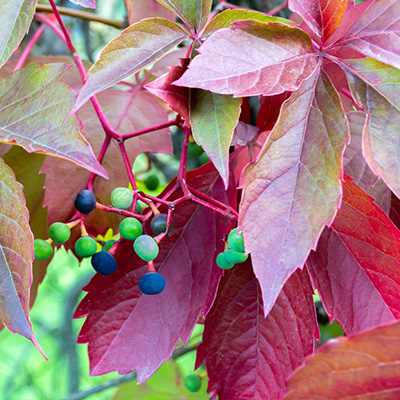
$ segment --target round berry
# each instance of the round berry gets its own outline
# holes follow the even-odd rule
[[[103,251],[101,251],[96,253],[92,256],[91,263],[95,271],[102,275],[110,275],[116,271],[117,267],[117,263],[115,259],[112,255],[107,252]]]
[[[52,255],[53,251],[53,249],[50,243],[45,240],[39,239],[35,239],[33,243],[34,253],[34,257],[37,259],[43,260],[48,258]]]
[[[120,209],[127,209],[133,204],[133,200],[134,198],[133,193],[130,189],[122,187],[117,187],[119,188],[114,189],[112,193],[111,194],[111,202],[113,206],[114,207]]]
[[[157,189],[159,185],[159,179],[157,175],[153,174],[151,174],[145,179],[144,183],[148,190],[153,191]]]
[[[228,263],[223,252],[217,255],[216,262],[218,266],[219,267],[223,269],[230,269],[235,265],[232,263]]]
[[[201,381],[202,383],[201,377],[195,374],[191,374],[191,375],[186,376],[184,380],[184,384],[185,388],[191,392],[196,392],[200,390],[201,386]]]
[[[146,235],[142,235],[137,238],[134,243],[134,249],[138,256],[144,260],[146,261],[150,261],[156,258],[159,252],[158,244],[156,242],[151,236]]]
[[[128,217],[121,221],[119,228],[119,231],[122,237],[128,240],[135,240],[142,234],[143,230],[142,224],[135,218],[131,217]]]
[[[234,228],[229,234],[228,239],[228,243],[231,249],[237,252],[245,253],[245,250],[243,238],[243,233],[238,234],[237,232],[238,228]]]
[[[191,143],[188,145],[188,149],[187,156],[191,158],[197,158],[203,154],[204,152],[203,148],[196,143]]]
[[[224,253],[225,258],[227,262],[232,264],[241,263],[245,261],[248,257],[249,256],[244,253],[240,252],[237,252],[231,249],[227,248]]]
[[[143,294],[150,295],[155,295],[160,293],[164,290],[166,283],[165,278],[161,274],[154,272],[149,272],[140,277],[138,285],[140,290]]]
[[[107,241],[103,244],[102,250],[106,252],[110,250],[116,241],[117,240],[112,239]]]
[[[49,228],[48,233],[50,238],[56,243],[60,244],[64,243],[69,239],[71,234],[70,229],[65,223],[59,222],[54,222]]]
[[[88,236],[86,236],[79,238],[75,243],[75,251],[78,256],[82,258],[90,257],[94,255],[97,251],[97,242],[92,238]]]
[[[150,225],[152,230],[154,234],[158,235],[167,231],[167,218],[168,218],[167,214],[160,214],[162,213],[155,215],[151,221]],[[171,232],[174,224],[172,219],[171,218],[171,223],[170,225],[169,232]]]
[[[74,203],[76,210],[83,214],[89,214],[96,206],[96,199],[94,195],[91,191],[85,189],[79,192],[76,197]]]

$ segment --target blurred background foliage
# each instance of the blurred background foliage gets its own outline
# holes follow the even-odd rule
[[[4,329],[0,333],[0,400],[77,400],[81,399],[112,400],[206,400],[207,379],[204,367],[195,372],[203,377],[201,389],[198,393],[191,393],[183,386],[183,378],[194,371],[195,348],[201,340],[203,325],[197,325],[187,346],[180,343],[170,363],[164,363],[157,373],[145,383],[137,385],[134,372],[122,378],[116,373],[95,377],[89,376],[89,364],[86,345],[75,343],[84,320],[71,320],[77,304],[85,294],[81,289],[94,274],[89,260],[85,260],[80,264],[73,254],[61,247],[56,253],[48,268],[44,281],[40,286],[35,304],[31,311],[31,320],[38,340],[50,360],[45,360],[29,341]],[[178,170],[182,133],[177,129],[171,132],[174,145],[174,155],[154,154],[143,154],[136,159],[133,169],[137,175],[139,188],[153,195],[159,194],[171,179],[176,176]],[[64,21],[70,30],[75,47],[84,59],[94,61],[106,43],[119,34],[120,30],[97,22],[90,22],[71,17],[63,16]],[[68,55],[65,47],[49,29],[44,34],[32,51],[32,55]],[[94,12],[103,17],[126,22],[126,12],[123,0],[97,0],[98,10],[84,10]],[[316,308],[321,330],[321,343],[344,333],[338,324],[330,324],[316,295]],[[262,11],[267,11],[279,5],[282,0],[232,0],[233,4]],[[188,169],[194,169],[207,162],[208,158],[199,145],[191,143],[189,149]],[[150,191],[145,182],[149,176],[158,178],[158,184]],[[58,0],[58,6],[82,9],[66,0]],[[24,43],[28,40],[37,27],[34,21]],[[100,239],[106,241],[112,239],[112,231]],[[252,115],[256,115],[258,100],[251,103],[254,109]],[[289,13],[285,10],[278,15],[288,17]],[[49,4],[44,0],[39,0],[40,4]]]

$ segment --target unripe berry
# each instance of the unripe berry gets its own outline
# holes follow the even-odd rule
[[[134,198],[133,193],[130,189],[122,187],[117,187],[119,188],[114,189],[112,193],[111,194],[111,202],[113,206],[114,207],[120,209],[127,209],[133,204],[133,200]]]
[[[35,239],[33,243],[34,251],[34,257],[41,260],[49,258],[53,253],[53,249],[50,243],[44,240],[40,239]]]
[[[50,240],[51,239],[56,243],[60,244],[64,243],[69,239],[71,234],[70,229],[65,223],[59,222],[55,222],[50,226],[48,232]]]

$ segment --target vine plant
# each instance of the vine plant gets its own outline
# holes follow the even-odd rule
[[[87,70],[63,21],[62,14],[90,20],[90,13],[57,7],[53,0],[47,6],[32,0],[10,0],[0,11],[0,67],[0,142],[22,146],[1,148],[4,161],[0,165],[0,270],[2,275],[0,317],[7,328],[32,340],[41,352],[29,320],[29,310],[49,260],[35,260],[32,284],[33,237],[45,239],[48,226],[60,221],[68,226],[64,246],[73,250],[79,236],[97,238],[111,228],[116,232],[124,218],[134,218],[149,237],[152,228],[158,256],[146,258],[124,234],[106,252],[116,263],[116,272],[103,274],[94,260],[99,253],[93,254],[92,265],[98,273],[84,289],[88,293],[76,309],[75,318],[86,318],[77,342],[88,343],[91,375],[116,371],[124,375],[136,370],[139,383],[148,379],[173,352],[180,338],[186,343],[196,323],[204,323],[204,337],[197,351],[197,366],[206,365],[211,399],[278,399],[345,398],[385,392],[385,398],[395,399],[400,389],[398,360],[400,283],[399,179],[400,63],[400,2],[396,0],[368,0],[359,4],[341,0],[291,0],[266,14],[221,1],[213,10],[211,0],[125,0],[130,25],[104,48],[98,60]],[[137,154],[152,152],[172,153],[169,127],[184,132],[178,174],[157,197],[139,189],[132,165]],[[337,319],[348,337],[314,352],[319,333],[312,296],[316,288],[331,321]],[[74,67],[47,56],[37,61],[29,55],[45,30],[50,29],[68,48]],[[188,149],[194,141],[205,150],[211,162],[188,172]],[[112,189],[130,186],[132,199],[127,207],[109,203]],[[143,275],[161,274],[166,283],[159,291],[143,289]],[[83,190],[95,197],[92,212],[83,211],[76,196]],[[258,96],[259,108],[256,122],[252,123],[248,97]],[[156,215],[165,214],[165,229],[157,233],[150,225]],[[39,25],[24,46],[19,45],[34,16]],[[295,14],[290,20],[274,16],[286,7]],[[123,23],[93,16],[93,20],[121,28]],[[80,6],[96,8],[95,0],[73,0]],[[329,389],[317,379],[322,374],[328,375]],[[135,20],[136,6],[146,18]],[[59,238],[50,227],[49,235],[56,243]],[[137,206],[139,201],[147,206],[142,212]],[[189,385],[197,385],[195,376]]]

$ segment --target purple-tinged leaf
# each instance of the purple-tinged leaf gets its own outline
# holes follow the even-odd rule
[[[184,75],[174,84],[182,86],[205,89],[220,94],[232,94],[236,97],[259,95],[272,95],[297,89],[305,79],[309,78],[315,70],[317,65],[317,55],[313,50],[309,36],[301,30],[278,22],[263,23],[263,22],[247,20],[234,23],[232,29],[225,28],[214,33],[199,49],[200,55],[194,58]]]
[[[390,325],[374,329],[349,338],[342,337],[329,342],[306,360],[305,365],[299,368],[288,381],[289,392],[283,400],[343,400],[347,399],[362,400],[398,400],[400,396],[400,322]]]
[[[197,351],[197,367],[205,361],[209,382],[208,390],[217,394],[219,400],[252,400],[281,399],[286,391],[286,380],[303,361],[306,356],[313,353],[315,340],[319,338],[319,333],[312,296],[312,291],[306,271],[296,271],[286,283],[268,317],[264,317],[260,288],[248,261],[244,264],[239,264],[225,274],[221,281],[218,293],[213,306],[206,318],[203,339]]]
[[[280,110],[283,102],[289,98],[292,92],[284,92],[280,94],[273,96],[260,96],[259,100],[260,106],[257,117],[256,125],[262,130],[271,130],[275,124],[278,119]]]
[[[330,229],[326,229],[321,236],[316,252],[311,253],[307,263],[314,284],[317,289],[327,312],[331,319],[337,319],[347,334],[351,334],[383,324],[387,323],[400,318],[400,295],[398,289],[400,282],[400,232],[382,210],[374,203],[372,198],[351,181],[351,178],[347,176],[343,185],[343,194],[342,205]]]
[[[212,4],[212,0],[157,0],[157,1],[176,14],[185,24],[188,28],[192,28],[193,32],[200,32],[206,23],[208,19],[211,10]]]
[[[79,132],[81,126],[76,116],[65,120],[75,99],[75,94],[69,87],[59,80],[66,69],[65,64],[31,64],[27,68],[17,71],[8,78],[0,81],[0,142],[17,144],[29,152],[39,152],[69,160],[82,167],[103,177],[108,178],[107,173],[97,161],[89,144]]]
[[[36,6],[38,0],[6,0],[0,2],[0,25],[1,29],[0,38],[0,67],[6,62],[20,43],[28,30],[35,12]]]
[[[372,172],[362,154],[362,138],[366,117],[365,113],[358,111],[353,111],[347,114],[348,118],[351,137],[351,142],[346,148],[343,159],[344,172],[351,176],[353,178],[353,182],[369,194],[375,199],[375,203],[379,206],[388,214],[390,206],[391,191],[382,180],[381,180]]]
[[[145,18],[155,17],[159,17],[174,21],[176,15],[161,4],[155,0],[124,0],[124,2],[127,12],[129,24],[140,21]]]
[[[185,71],[189,62],[189,59],[181,59],[181,66],[174,66],[170,67],[170,71],[145,86],[147,90],[167,103],[170,108],[182,116],[183,119],[189,123],[189,90],[188,88],[172,85],[173,82],[180,78]]]
[[[311,252],[306,264],[315,288],[316,288],[331,322],[336,319],[348,336],[380,325],[392,322],[395,318],[387,305],[369,278],[366,272],[347,248],[336,231],[331,228],[325,228],[319,240],[316,252]],[[353,226],[354,231],[362,229],[362,225]]]
[[[68,0],[71,2],[75,4],[83,7],[88,8],[97,9],[95,0]]]
[[[350,28],[343,39],[338,44],[342,46],[347,46],[367,56],[396,68],[400,68],[400,2],[396,0],[374,0]]]
[[[289,0],[288,5],[289,9],[299,14],[314,33],[325,41],[328,38],[335,32],[341,22],[346,10],[348,1],[346,0]]]
[[[29,292],[32,280],[33,242],[33,236],[29,224],[29,215],[25,203],[22,187],[16,180],[12,171],[0,158],[0,299],[0,318],[4,324],[11,332],[19,334],[27,338],[43,353],[34,336],[29,318]]]
[[[246,146],[249,142],[253,140],[256,135],[259,131],[259,128],[256,127],[246,123],[239,121],[234,131],[233,138],[232,136],[231,146],[237,145],[242,146]]]
[[[364,107],[369,119],[365,125],[363,137],[363,153],[372,171],[386,183],[396,195],[400,198],[400,157],[399,153],[400,131],[400,71],[394,68],[371,59],[362,59],[360,60],[341,60],[341,64],[345,70],[351,90],[356,101]]]
[[[76,111],[93,95],[109,87],[115,83],[141,70],[152,63],[158,60],[171,51],[180,43],[188,37],[188,33],[183,30],[178,24],[161,18],[149,18],[131,25],[118,36],[105,46],[100,55],[99,59],[89,70],[87,76],[87,81],[79,93],[79,94],[72,112]]]
[[[225,187],[227,187],[229,182],[229,149],[233,134],[238,121],[241,110],[241,99],[230,96],[216,94],[206,91],[195,89],[190,90],[190,121],[192,129],[192,133],[197,143],[201,146],[208,155],[224,181]]]
[[[220,29],[225,28],[231,28],[233,23],[238,21],[245,20],[254,20],[262,22],[280,22],[290,26],[294,26],[294,23],[286,19],[277,17],[270,16],[266,14],[260,12],[242,9],[228,9],[216,15],[207,25],[202,33],[203,38],[204,37]]]
[[[330,225],[340,204],[341,195],[342,156],[348,137],[348,127],[337,93],[326,75],[322,71],[308,80],[283,104],[278,122],[269,136],[256,162],[248,166],[243,174],[242,184],[244,192],[240,208],[239,225],[243,231],[246,251],[251,253],[254,270],[262,289],[265,313],[267,315],[273,306],[284,284],[296,269],[302,267],[311,249],[315,249],[320,235],[325,225]]]
[[[160,254],[154,261],[155,268],[166,278],[166,288],[161,294],[154,296],[143,295],[138,288],[138,280],[147,270],[147,265],[134,253],[132,242],[125,241],[115,254],[118,264],[117,272],[108,277],[96,275],[85,289],[88,293],[77,308],[75,318],[87,317],[78,339],[80,343],[88,342],[91,375],[99,375],[116,370],[123,375],[137,368],[139,383],[149,378],[165,360],[169,359],[179,339],[187,341],[201,314],[206,315],[214,300],[221,272],[215,264],[216,255],[224,248],[222,238],[226,230],[226,220],[211,210],[190,202],[178,204],[174,215],[174,228],[170,236],[165,237],[160,244]],[[199,169],[188,173],[187,181],[190,186],[209,195],[218,200],[235,206],[235,191],[225,192],[223,183],[213,165],[209,163]],[[179,191],[171,199],[181,197],[183,192]]]
[[[146,128],[167,121],[168,117],[167,111],[163,105],[150,94],[143,91],[130,92],[109,89],[97,96],[104,113],[114,128],[123,134]],[[46,187],[44,204],[48,209],[48,224],[59,221],[66,221],[75,212],[73,203],[76,194],[85,187],[90,174],[81,168],[75,168],[69,163],[51,158],[47,158],[44,163],[41,172],[46,174],[45,188]],[[109,174],[109,180],[96,178],[93,187],[98,201],[103,204],[110,205],[110,197],[112,190],[119,186],[127,187],[129,182],[119,147],[116,141],[112,141],[106,153],[102,164]],[[141,152],[150,151],[165,153],[173,153],[171,137],[168,128],[146,135],[142,135],[130,139],[125,142],[127,152],[132,163]],[[88,103],[79,111],[79,115],[84,125],[82,132],[85,136],[97,154],[100,150],[105,137],[104,132],[92,104]],[[119,215],[98,210],[93,210],[85,220],[86,227],[92,236],[104,235],[109,228],[117,231],[121,219]],[[73,248],[76,237],[72,236],[65,246],[68,248]]]

